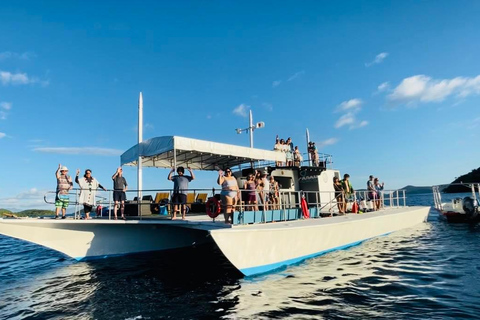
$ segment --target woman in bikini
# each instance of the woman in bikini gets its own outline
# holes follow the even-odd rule
[[[250,211],[255,210],[253,211],[258,211],[257,206],[256,191],[256,186],[253,174],[249,174],[244,184],[244,189],[250,191],[248,191],[246,196],[247,204],[246,210]]]
[[[233,223],[233,214],[234,210],[240,190],[239,190],[236,178],[234,177],[230,168],[225,169],[225,173],[221,170],[218,171],[219,177],[218,175],[217,183],[222,186],[221,197],[224,210],[225,223]]]

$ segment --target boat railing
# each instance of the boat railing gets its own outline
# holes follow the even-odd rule
[[[173,193],[173,189],[147,189],[141,190],[141,200],[138,199],[139,190],[126,190],[125,210],[129,209],[128,215],[142,216],[160,212],[161,207],[166,207],[166,213],[171,212],[170,204],[170,200]],[[103,190],[99,189],[95,191],[95,208],[94,213],[100,206],[101,211],[99,216],[103,215],[105,210],[109,219],[112,219],[114,201],[113,194],[114,190]],[[203,204],[211,197],[215,194],[215,188],[196,188],[185,190],[187,197],[187,206],[190,211],[193,204]],[[80,219],[81,217],[83,203],[80,202],[80,197],[81,191],[91,191],[90,189],[72,188],[68,193],[69,205],[74,205],[74,219]],[[54,205],[57,197],[57,191],[49,191],[44,194],[44,199],[45,203]]]
[[[281,189],[276,192],[272,192],[265,190],[250,190],[240,189],[239,194],[239,200],[236,205],[235,210],[236,217],[234,224],[262,223],[302,219],[304,214],[302,210],[302,199],[306,200],[309,218],[317,218],[333,216],[340,213],[335,192],[331,191],[296,191]],[[126,216],[136,216],[141,219],[145,216],[150,216],[154,214],[167,215],[172,212],[171,203],[172,189],[145,189],[141,191],[142,198],[138,199],[138,190],[126,190],[125,212]],[[375,200],[380,202],[379,209],[390,207],[406,206],[405,190],[386,190],[381,192],[379,199],[369,199],[367,193],[363,191],[358,191],[350,198],[346,198],[346,206],[347,212],[351,210],[353,202],[357,202],[363,212],[372,211],[377,207],[373,204],[368,205],[369,201]],[[187,197],[187,206],[191,213],[203,214],[206,210],[205,204],[210,197],[215,197],[220,201],[220,188],[196,188],[185,190]],[[114,201],[113,196],[113,190],[96,190],[96,206],[102,209],[97,215],[102,216],[107,215],[108,219],[112,219]],[[80,220],[83,203],[80,203],[80,194],[83,189],[75,188],[69,191],[69,204],[75,205],[75,218]],[[46,203],[55,204],[56,193],[52,191],[45,194],[44,199]],[[248,195],[255,191],[255,203],[249,203]],[[361,205],[364,200],[367,205]],[[96,209],[91,211],[95,213]]]
[[[317,166],[327,168],[332,168],[333,160],[333,156],[329,154],[319,153],[319,157],[317,165],[313,161],[308,158],[308,153],[303,153],[302,156],[303,160],[299,163],[295,164],[293,160],[294,165],[290,167],[301,166],[310,166],[314,167]],[[261,161],[257,161],[250,163],[245,163],[232,168],[235,171],[240,171],[246,169],[254,169],[265,170],[268,168],[285,167],[288,165],[285,163],[277,163],[273,161],[267,161],[263,160]]]
[[[432,186],[432,190],[434,199],[434,208],[441,211],[445,208],[442,202],[442,193],[447,187],[453,186],[453,189],[457,189],[460,192],[470,192],[473,200],[478,206],[478,199],[480,199],[480,183],[475,182],[473,183],[453,183],[449,184],[439,185]]]

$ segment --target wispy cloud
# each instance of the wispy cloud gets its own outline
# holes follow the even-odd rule
[[[337,112],[348,111],[359,111],[363,102],[361,99],[355,98],[356,99],[351,99],[343,102],[337,106],[336,110]]]
[[[10,59],[14,59],[29,60],[36,57],[36,54],[32,52],[17,53],[15,52],[6,51],[4,52],[0,52],[0,61],[3,60]]]
[[[37,83],[41,84],[43,86],[48,86],[50,81],[46,80],[41,80],[35,77],[31,77],[26,73],[13,73],[6,71],[0,71],[0,82],[4,85],[23,85]]]
[[[7,119],[8,111],[11,110],[12,106],[12,103],[8,102],[0,102],[0,118],[1,120],[5,120]]]
[[[39,148],[33,148],[33,151],[37,152],[46,153],[60,154],[73,155],[89,155],[110,156],[120,156],[123,152],[122,150],[105,148],[89,147],[41,147]]]
[[[322,141],[316,143],[317,147],[320,148],[330,145],[334,145],[335,144],[340,140],[336,138],[332,138]]]
[[[387,91],[390,87],[390,86],[389,82],[384,82],[378,86],[377,89],[377,93],[381,93]]]
[[[460,98],[464,98],[471,95],[480,95],[480,75],[473,78],[469,77],[457,77],[450,79],[433,79],[430,77],[423,75],[416,75],[402,80],[402,81],[387,98],[390,102],[397,103],[404,103],[408,104],[417,103],[440,102],[453,95]]]
[[[5,133],[1,132],[0,133],[0,139],[5,137],[7,135]]]
[[[281,80],[275,80],[277,81],[273,81],[272,86],[272,88],[275,88],[279,86],[282,82]]]
[[[240,105],[235,108],[234,108],[232,112],[237,115],[243,117],[247,117],[247,112],[250,108],[251,107],[244,104],[240,104]]]
[[[265,103],[267,102],[263,103],[262,104],[262,105],[265,109],[269,111],[273,111],[273,105],[270,103]]]
[[[305,74],[305,71],[303,70],[298,72],[297,72],[288,78],[287,81],[292,81],[298,78],[304,74]]]
[[[375,64],[378,64],[383,62],[385,58],[387,58],[389,54],[390,53],[385,52],[381,52],[383,53],[378,54],[373,61],[366,63],[365,64],[366,67],[369,67]]]
[[[1,108],[5,110],[10,110],[12,107],[12,103],[10,102],[0,102],[0,108]]]
[[[340,117],[335,124],[335,128],[339,129],[340,128],[344,126],[348,126],[350,130],[356,129],[367,126],[368,125],[368,121],[359,121],[357,120],[355,115],[352,111]]]
[[[39,190],[33,187],[32,189],[22,192],[15,196],[11,197],[4,198],[0,198],[0,208],[6,208],[11,210],[15,210],[36,209],[52,208],[52,205],[44,202],[44,196],[48,190]],[[54,194],[53,197],[54,200]]]

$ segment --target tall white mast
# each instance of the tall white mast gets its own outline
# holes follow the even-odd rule
[[[309,144],[310,140],[310,137],[308,127],[306,130],[307,149],[308,161],[308,165],[312,165],[311,160],[312,160],[311,157],[310,153],[308,149]]]
[[[141,147],[140,145],[143,140],[143,97],[141,91],[139,95],[138,108],[138,152],[139,158],[138,156],[137,175],[137,197],[138,203],[140,203],[142,196],[143,181],[142,180],[142,164]],[[139,204],[138,211],[139,217],[141,214],[141,207]]]

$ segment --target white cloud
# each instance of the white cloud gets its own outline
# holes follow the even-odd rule
[[[317,147],[320,148],[330,145],[332,145],[336,144],[339,140],[336,138],[332,138],[316,143]]]
[[[283,81],[279,80],[275,80],[277,81],[273,81],[272,86],[272,88],[274,88],[278,87],[281,83]]]
[[[49,208],[53,210],[53,205],[45,203],[44,196],[48,190],[38,190],[35,188],[30,189],[30,190],[22,192],[15,196],[6,198],[0,198],[0,208],[6,208],[12,210],[39,209],[45,209]],[[52,198],[54,200],[54,194]]]
[[[390,86],[389,82],[383,82],[383,83],[379,85],[377,89],[377,93],[380,93],[386,91],[390,88]]]
[[[18,53],[14,52],[6,51],[4,52],[0,52],[0,61],[3,60],[9,59],[10,58],[14,58],[24,60],[28,60],[32,58],[36,57],[36,54],[31,52]]]
[[[302,75],[306,73],[305,72],[304,70],[297,72],[293,75],[288,78],[287,81],[292,81],[296,79]]]
[[[244,104],[240,104],[240,105],[235,108],[234,108],[232,112],[237,115],[244,117],[247,117],[247,112],[249,108],[250,110],[250,106],[248,106]]]
[[[355,121],[355,117],[353,113],[347,113],[339,118],[335,124],[335,128],[341,128],[342,126],[349,125],[353,124]]]
[[[111,156],[120,156],[123,152],[122,150],[105,148],[89,147],[39,147],[32,150],[36,152],[49,153],[57,154],[78,155],[90,155]]]
[[[8,102],[0,102],[0,108],[2,108],[6,110],[10,110],[12,106],[12,103]]]
[[[8,84],[17,85],[26,84],[38,82],[38,80],[36,79],[29,78],[29,76],[25,73],[15,73],[15,74],[5,71],[0,71],[0,81],[1,81],[3,85],[10,85]]]
[[[6,120],[7,118],[7,113],[3,111],[0,111],[0,120]]]
[[[361,109],[361,104],[362,106],[363,102],[361,99],[355,98],[356,99],[351,99],[347,101],[342,102],[341,104],[337,106],[337,110],[338,112],[343,111],[357,111]]]
[[[474,78],[466,77],[457,77],[450,79],[443,79],[439,80],[423,75],[416,75],[402,80],[402,81],[393,91],[388,97],[388,100],[392,102],[405,103],[412,103],[421,102],[425,103],[430,102],[440,102],[452,95],[462,98],[464,98],[470,95],[476,95],[480,94],[480,74]]]
[[[340,128],[348,125],[350,130],[360,128],[365,126],[368,125],[368,121],[362,121],[358,122],[353,112],[350,112],[340,117],[335,124],[335,128]]]
[[[389,53],[385,52],[381,52],[383,53],[378,54],[373,61],[369,62],[370,63],[365,63],[365,66],[368,67],[373,66],[371,65],[382,63],[384,59],[388,57]]]
[[[5,133],[1,132],[0,133],[0,139],[5,137],[7,135]]]

